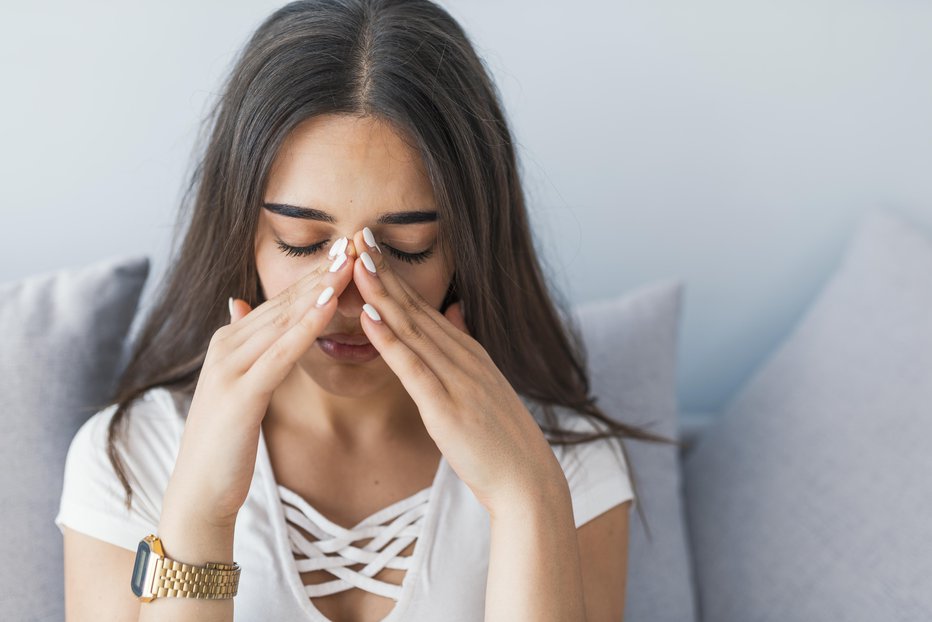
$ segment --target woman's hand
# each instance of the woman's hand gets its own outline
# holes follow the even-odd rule
[[[354,280],[364,300],[375,309],[381,320],[375,321],[364,310],[360,321],[366,335],[398,377],[416,404],[428,432],[452,468],[493,516],[499,508],[506,509],[522,499],[536,499],[567,486],[562,468],[534,418],[483,347],[470,335],[459,302],[453,304],[442,314],[427,302],[394,271],[376,246],[368,246],[361,231],[352,238],[358,257],[354,264]],[[366,266],[367,262],[376,269],[374,274]],[[372,260],[365,261],[363,252]]]
[[[175,466],[168,485],[163,506],[190,516],[192,512],[205,523],[222,527],[233,525],[239,510],[245,501],[254,472],[261,424],[274,391],[292,370],[297,360],[310,348],[335,313],[338,298],[352,278],[352,260],[342,254],[342,264],[328,262],[301,278],[275,297],[253,309],[244,301],[235,298],[231,307],[231,323],[220,328],[212,336],[187,417]]]

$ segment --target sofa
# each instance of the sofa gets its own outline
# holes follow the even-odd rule
[[[625,621],[629,622],[932,621],[932,319],[932,233],[893,212],[879,208],[864,213],[836,268],[795,326],[718,413],[680,413],[675,388],[678,333],[687,284],[676,278],[650,283],[614,297],[577,304],[569,318],[583,334],[597,403],[615,418],[681,441],[680,446],[627,439],[625,444],[644,516],[631,513]],[[7,405],[0,445],[6,467],[0,473],[2,556],[0,583],[12,587],[0,594],[0,609],[7,620],[63,620],[62,540],[53,520],[57,512],[66,453],[76,429],[106,401],[129,351],[150,264],[146,256],[110,257],[90,266],[47,273],[0,285],[0,321],[4,344],[0,354],[0,385]]]

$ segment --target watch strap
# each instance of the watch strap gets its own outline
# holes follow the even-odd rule
[[[236,563],[228,564],[217,562],[208,562],[203,566],[197,566],[162,557],[155,566],[155,578],[152,589],[153,596],[160,598],[165,597],[182,597],[206,599],[224,599],[231,598],[237,594],[240,575],[240,566]]]

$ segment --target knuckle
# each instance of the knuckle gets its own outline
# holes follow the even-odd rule
[[[198,384],[210,387],[215,387],[222,384],[222,379],[226,377],[226,372],[220,368],[223,364],[224,358],[220,357],[209,360],[206,360],[200,371],[198,378]],[[208,359],[210,359],[210,355],[208,354]]]
[[[286,328],[290,322],[290,316],[286,310],[282,310],[276,312],[274,317],[272,323],[275,328],[282,329]]]
[[[417,298],[409,292],[404,290],[401,297],[401,302],[406,311],[410,314],[421,313],[421,306]]]
[[[204,355],[204,358],[202,366],[202,371],[213,368],[218,362],[226,358],[218,353],[218,349],[215,344],[211,343]]]
[[[411,362],[410,364],[412,372],[419,377],[427,377],[431,372],[430,368],[427,365],[419,356],[415,355],[411,357]]]
[[[384,300],[390,300],[392,297],[385,285],[381,280],[376,280],[374,289],[377,297]]]
[[[419,340],[423,338],[423,332],[415,320],[412,317],[405,315],[402,320],[402,325],[400,328],[400,332],[408,338],[414,340]]]
[[[281,304],[287,308],[291,306],[295,303],[297,296],[297,290],[295,286],[291,286],[284,290],[282,297]]]
[[[219,327],[212,335],[209,341],[209,345],[213,346],[224,341],[229,338],[232,329],[230,324],[226,324]]]
[[[470,337],[465,340],[465,346],[468,352],[474,356],[477,360],[489,363],[493,363],[491,356],[485,348],[477,341]]]
[[[209,340],[206,355],[207,358],[217,357],[219,352],[227,350],[226,348],[230,334],[229,332],[219,329],[213,333]]]

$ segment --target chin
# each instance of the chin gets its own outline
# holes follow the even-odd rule
[[[312,361],[302,365],[305,374],[315,382],[320,388],[329,393],[343,397],[361,397],[378,392],[397,379],[394,374],[381,357],[365,363],[345,363],[334,360],[321,352],[317,352]]]

